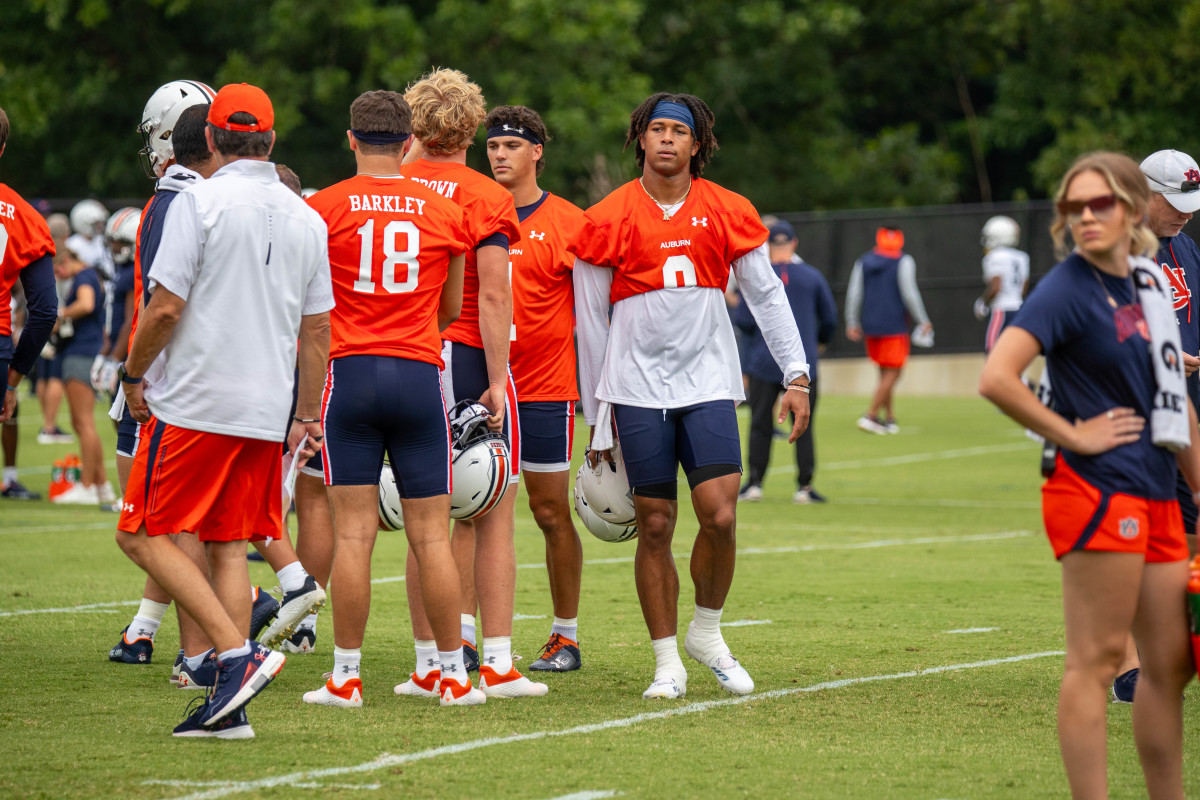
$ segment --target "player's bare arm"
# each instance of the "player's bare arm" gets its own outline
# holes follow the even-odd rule
[[[481,400],[493,413],[488,422],[489,428],[498,429],[502,425],[505,412],[505,397],[508,379],[507,370],[512,319],[512,299],[508,273],[508,252],[506,247],[487,245],[477,250],[477,267],[479,282],[479,323],[486,359],[489,383],[489,390]]]
[[[288,438],[289,447],[294,453],[302,438],[307,437],[307,443],[297,452],[300,459],[308,459],[320,451],[323,444],[323,433],[320,421],[321,393],[327,368],[330,343],[330,312],[301,316],[298,359],[299,367],[298,398],[295,417]]]
[[[442,289],[438,311],[438,321],[439,331],[443,331],[451,324],[459,318],[461,312],[465,265],[465,255],[461,254],[450,258],[448,266],[447,279]]]

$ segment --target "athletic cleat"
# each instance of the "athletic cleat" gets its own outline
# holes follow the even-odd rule
[[[278,649],[283,652],[288,653],[307,654],[313,652],[315,648],[315,641],[316,637],[315,630],[307,628],[300,628],[287,639],[282,641]]]
[[[466,640],[463,640],[462,648],[465,668],[467,673],[478,671],[480,663],[477,648]]]
[[[643,693],[643,699],[678,699],[684,697],[686,693],[686,678],[682,681],[670,676],[656,676],[650,686]]]
[[[270,650],[258,643],[251,641],[248,655],[231,658],[226,662],[218,661],[217,683],[210,695],[207,705],[197,721],[201,725],[209,729],[248,703],[272,681],[282,668],[286,660],[285,655]]]
[[[802,487],[802,491],[806,492],[811,503],[823,503],[827,502],[827,498],[818,492],[810,485]]]
[[[533,682],[521,675],[514,666],[506,675],[500,675],[491,667],[485,665],[480,668],[479,688],[487,697],[504,698],[510,698],[540,696],[547,695],[549,687],[545,684]]]
[[[184,650],[179,650],[175,661],[172,668],[172,671],[169,677],[169,682],[174,685],[178,683],[181,670],[184,663]]]
[[[888,418],[884,424],[885,432],[888,434],[898,434],[900,429],[895,419],[893,418]]]
[[[136,638],[133,642],[127,642],[126,637],[128,626],[123,631],[117,644],[109,652],[110,661],[129,664],[151,664],[153,648],[153,640],[145,637]]]
[[[279,610],[280,606],[277,600],[269,593],[265,591],[260,587],[255,587],[256,595],[253,603],[249,639],[255,640]]]
[[[481,705],[485,703],[488,696],[485,692],[473,687],[469,679],[464,684],[452,679],[446,679],[440,683],[440,705],[444,706],[461,705]]]
[[[808,490],[801,488],[794,493],[792,500],[793,504],[802,505],[806,505],[813,502],[811,495]]]
[[[857,427],[864,432],[873,433],[882,435],[887,433],[886,425],[876,417],[872,417],[865,414],[857,420]]]
[[[37,436],[38,445],[65,444],[74,443],[74,437],[60,428],[56,426],[48,431],[44,429],[40,430]]]
[[[1123,673],[1117,676],[1113,683],[1112,687],[1113,703],[1133,703],[1135,694],[1136,686],[1140,672],[1139,668],[1134,668]]]
[[[211,653],[197,668],[193,669],[188,666],[185,660],[181,666],[176,684],[178,689],[196,689],[207,690],[213,688],[217,684],[218,664],[215,653]]]
[[[18,500],[41,500],[41,494],[30,490],[17,481],[14,480],[6,486],[0,492],[0,498]]]
[[[717,656],[704,657],[689,646],[689,640],[685,637],[685,650],[688,655],[711,670],[722,687],[733,694],[744,695],[754,691],[754,682],[748,673],[730,653],[726,652]]]
[[[326,601],[326,594],[311,575],[306,577],[304,585],[300,589],[286,593],[274,618],[262,634],[261,641],[267,647],[276,648],[293,633],[305,618],[323,606]]]
[[[324,686],[314,691],[307,692],[302,696],[305,703],[344,708],[361,708],[363,704],[361,679],[355,678],[350,679],[341,688],[334,686],[331,673]]]
[[[737,498],[739,502],[760,502],[763,498],[763,492],[760,486],[751,484],[744,487],[739,493]]]
[[[394,691],[397,695],[427,698],[440,697],[440,670],[432,670],[423,678],[419,678],[414,672],[406,682],[395,686]]]
[[[581,668],[581,657],[577,642],[566,638],[556,633],[551,636],[548,642],[543,648],[541,657],[528,666],[530,670],[539,671],[566,672],[577,670]]]
[[[207,698],[196,698],[189,707],[187,719],[173,729],[173,736],[180,737],[229,739],[252,739],[256,735],[248,722],[244,706],[211,727],[204,727],[199,720],[208,707]],[[190,709],[198,704],[200,705],[193,713]]]

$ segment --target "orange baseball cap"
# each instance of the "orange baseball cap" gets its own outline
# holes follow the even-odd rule
[[[250,132],[266,132],[272,130],[274,118],[272,103],[267,95],[261,88],[244,83],[226,85],[217,93],[210,107],[207,120],[210,124],[229,131]],[[257,121],[253,124],[235,123],[229,121],[230,117],[238,112],[250,114]]]

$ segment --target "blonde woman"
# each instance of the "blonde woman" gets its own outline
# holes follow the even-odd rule
[[[1106,710],[1109,690],[1132,630],[1143,662],[1133,709],[1134,733],[1150,798],[1182,798],[1182,690],[1194,672],[1189,649],[1184,603],[1188,552],[1174,487],[1179,468],[1194,490],[1200,484],[1200,465],[1195,412],[1181,387],[1170,405],[1178,404],[1177,454],[1153,442],[1161,436],[1159,398],[1170,384],[1156,369],[1152,354],[1168,351],[1171,337],[1155,335],[1159,314],[1153,273],[1138,270],[1139,257],[1154,253],[1158,242],[1146,225],[1149,197],[1145,179],[1131,159],[1117,153],[1097,152],[1080,157],[1065,175],[1056,195],[1057,214],[1051,230],[1063,260],[1039,283],[1011,326],[1000,336],[984,368],[979,391],[1012,418],[1060,446],[1054,473],[1043,487],[1043,516],[1049,540],[1061,564],[1067,654],[1058,705],[1058,730],[1065,768],[1074,798],[1107,798]],[[1045,355],[1054,391],[1056,412],[1042,405],[1021,381],[1021,374],[1039,352]],[[1064,240],[1068,231],[1075,248],[1069,252]]]

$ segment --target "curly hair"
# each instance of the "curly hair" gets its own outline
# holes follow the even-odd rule
[[[1150,193],[1146,180],[1137,163],[1124,154],[1111,151],[1095,151],[1078,157],[1064,176],[1055,194],[1056,213],[1050,230],[1055,246],[1056,254],[1063,259],[1071,252],[1064,239],[1068,224],[1066,219],[1057,209],[1057,204],[1064,199],[1071,183],[1078,175],[1090,171],[1096,172],[1104,178],[1114,194],[1126,209],[1127,232],[1131,239],[1131,254],[1152,256],[1157,252],[1159,245],[1158,239],[1148,226]]]
[[[498,106],[488,113],[484,125],[488,129],[506,124],[527,128],[545,144],[551,139],[543,121],[537,112],[525,106]],[[543,154],[536,163],[536,175],[541,176],[545,166],[545,150],[543,146]]]
[[[643,102],[631,115],[624,150],[633,144],[638,168],[644,170],[645,160],[645,152],[640,142],[641,135],[645,133],[652,119],[652,112],[660,101],[667,101],[685,105],[690,111],[695,122],[694,137],[699,147],[697,154],[691,157],[689,168],[692,178],[699,178],[704,168],[718,148],[718,142],[713,132],[714,114],[705,103],[694,95],[684,94],[656,93]]]
[[[412,108],[412,131],[430,153],[441,155],[450,155],[465,149],[471,144],[486,112],[485,101],[479,86],[471,81],[461,71],[443,68],[431,71],[407,87],[404,98]]]
[[[3,108],[0,108],[0,148],[3,148],[6,144],[10,131],[10,125],[9,120]]]

